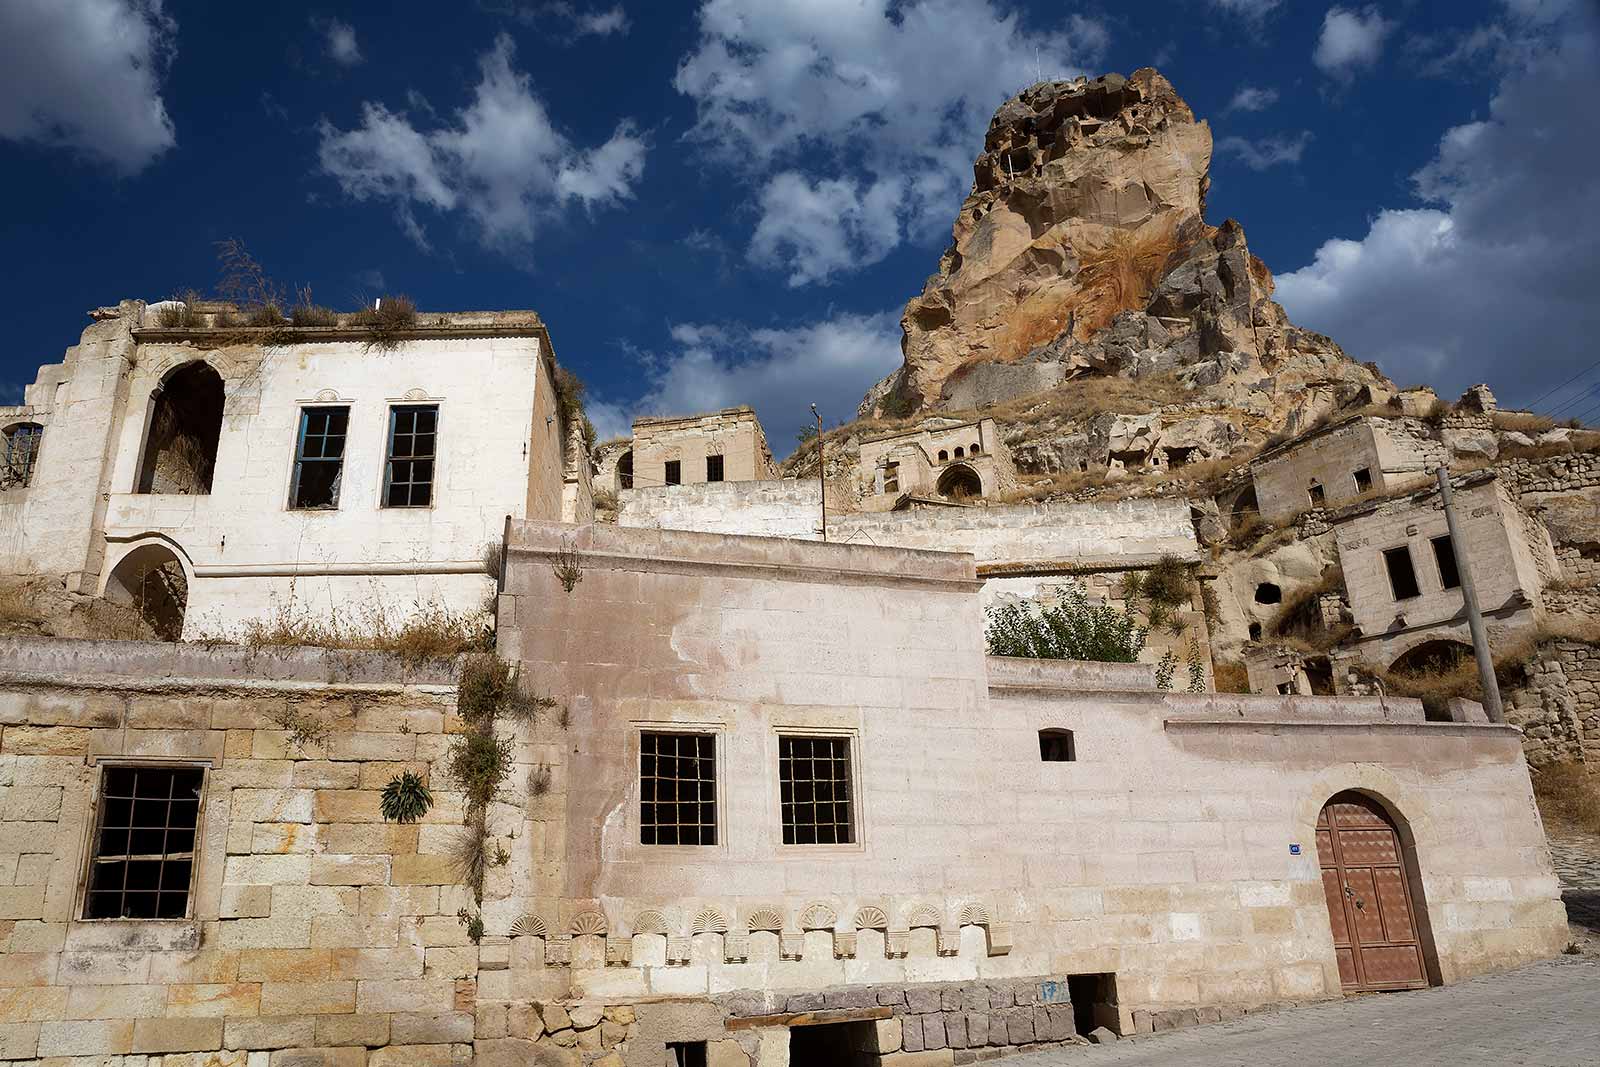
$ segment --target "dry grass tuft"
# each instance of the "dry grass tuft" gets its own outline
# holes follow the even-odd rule
[[[402,295],[382,297],[374,308],[363,308],[351,317],[352,324],[364,328],[369,336],[364,346],[367,350],[392,351],[399,347],[405,332],[415,327],[417,320],[416,306],[409,297]]]
[[[1548,822],[1594,834],[1600,834],[1600,769],[1584,763],[1566,761],[1548,764],[1532,771],[1532,783],[1541,813]]]
[[[1554,428],[1556,423],[1552,418],[1531,412],[1519,411],[1497,410],[1491,416],[1492,423],[1498,430],[1520,432],[1526,434],[1540,434]]]
[[[351,622],[343,616],[328,620],[314,615],[292,598],[276,607],[268,616],[246,622],[239,633],[238,642],[252,648],[303,646],[391,653],[412,664],[449,660],[461,654],[493,647],[493,635],[490,620],[481,612],[457,612],[434,602],[419,603],[399,622],[393,621],[383,607],[370,605],[356,610]]]
[[[1248,673],[1245,663],[1229,660],[1214,660],[1213,665],[1213,676],[1216,692],[1246,694],[1250,692]]]

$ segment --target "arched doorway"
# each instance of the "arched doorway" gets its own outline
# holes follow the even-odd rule
[[[619,459],[616,468],[617,480],[619,489],[633,489],[633,463],[634,457],[631,449],[624,452]]]
[[[1429,985],[1429,965],[1425,948],[1426,909],[1422,901],[1414,857],[1392,816],[1376,799],[1361,793],[1350,791],[1337,794],[1323,806],[1316,824],[1317,850],[1342,989],[1347,993],[1421,988]]]
[[[163,544],[147,543],[133,549],[118,562],[108,578],[105,593],[107,600],[134,608],[160,640],[175,641],[181,640],[187,603],[187,573],[177,555]]]
[[[205,495],[211,491],[224,408],[224,388],[221,376],[204,361],[188,363],[171,373],[153,395],[152,411],[135,491],[139,493]]]
[[[956,464],[944,471],[937,483],[936,490],[939,495],[951,499],[961,499],[982,496],[983,490],[980,477],[970,466],[963,464]]]
[[[1473,660],[1474,652],[1472,646],[1464,642],[1446,639],[1436,639],[1423,642],[1406,651],[1391,664],[1390,671],[1396,673],[1425,674],[1449,674]]]

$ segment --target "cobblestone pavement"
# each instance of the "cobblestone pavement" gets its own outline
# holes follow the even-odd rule
[[[1004,1059],[1008,1067],[1091,1067],[1097,1063],[1151,1067],[1378,1067],[1391,1064],[1409,1067],[1593,1067],[1600,1062],[1600,958],[1564,956],[1512,972],[1479,977],[1456,985],[1412,992],[1369,995],[1249,1015],[1236,1020],[1120,1041],[1108,1046],[1072,1047]]]
[[[1568,830],[1550,830],[1549,840],[1554,866],[1562,886],[1562,898],[1567,907],[1569,921],[1575,941],[1580,944],[1591,945],[1600,940],[1600,837],[1578,833]]]

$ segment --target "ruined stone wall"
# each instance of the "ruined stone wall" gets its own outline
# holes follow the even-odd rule
[[[1315,506],[1308,492],[1313,482],[1322,488],[1325,506],[1337,506],[1369,492],[1381,494],[1427,478],[1429,451],[1444,455],[1437,445],[1402,425],[1390,426],[1390,420],[1360,418],[1310,437],[1272,456],[1252,463],[1251,468],[1261,517],[1268,522],[1282,522]],[[1370,489],[1362,489],[1356,479],[1356,471],[1366,470],[1371,478]]]
[[[1524,684],[1503,692],[1507,721],[1522,728],[1527,759],[1534,767],[1557,761],[1600,762],[1600,648],[1583,642],[1559,640],[1543,644],[1527,665]]]
[[[771,537],[818,538],[821,518],[820,488],[816,479],[783,479],[624,489],[618,493],[619,511],[616,522],[619,526],[697,531]]]
[[[714,455],[723,457],[724,481],[748,481],[775,477],[776,471],[766,439],[754,412],[746,406],[688,418],[640,418],[633,425],[633,487],[650,488],[666,485],[665,471],[668,460],[680,463],[681,484],[699,484],[707,481],[707,458]]]

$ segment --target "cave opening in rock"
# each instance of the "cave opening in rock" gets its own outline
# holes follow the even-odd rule
[[[1282,590],[1277,584],[1270,582],[1261,582],[1256,588],[1254,596],[1255,602],[1261,604],[1277,604],[1282,602]]]

